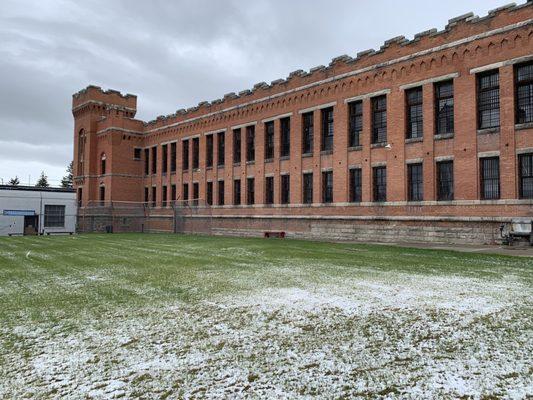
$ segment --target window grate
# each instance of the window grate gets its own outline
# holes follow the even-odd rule
[[[269,205],[274,203],[274,177],[266,177],[265,184],[265,204]]]
[[[302,140],[303,146],[303,154],[313,154],[313,134],[314,116],[313,112],[309,112],[302,115],[303,129],[303,142]]]
[[[441,201],[448,201],[454,199],[454,190],[453,167],[453,161],[445,161],[437,163],[437,199]]]
[[[255,126],[250,126],[246,128],[246,141],[247,161],[251,162],[256,160],[255,159]]]
[[[313,200],[313,174],[311,173],[307,173],[303,174],[303,200],[304,204],[312,204]]]
[[[386,167],[373,167],[373,198],[375,202],[386,202]]]
[[[281,150],[280,157],[286,157],[290,156],[290,117],[280,119],[280,123],[281,134],[280,136],[281,146]]]
[[[218,181],[218,205],[219,205],[223,206],[225,203],[225,198],[224,200],[225,193],[224,186],[224,182],[225,181],[222,180]]]
[[[192,142],[193,160],[193,169],[198,169],[199,167],[199,138],[193,138]]]
[[[44,224],[45,228],[56,228],[65,226],[65,205],[45,205],[44,216]]]
[[[533,199],[533,153],[529,154],[523,154],[519,156],[519,192],[520,198],[527,199]]]
[[[182,142],[182,169],[186,172],[189,168],[189,140],[187,139]]]
[[[253,178],[247,178],[247,204],[252,206],[255,202],[255,179]]]
[[[275,122],[272,121],[265,123],[265,160],[269,160],[274,158],[274,123]]]
[[[206,167],[210,169],[213,165],[213,140],[213,135],[208,135],[206,138]]]
[[[288,175],[282,175],[281,178],[281,203],[284,204],[288,204],[290,201],[290,176]]]
[[[240,128],[233,130],[233,162],[236,163],[240,163],[241,161],[241,130]]]
[[[372,143],[376,144],[387,143],[387,111],[386,96],[385,95],[372,98]]]
[[[321,151],[329,151],[333,150],[334,123],[333,107],[329,107],[322,110],[322,134]]]
[[[360,168],[356,168],[350,170],[349,194],[350,202],[362,202],[362,171]]]
[[[355,147],[361,145],[361,135],[363,124],[363,106],[362,101],[357,101],[349,104],[349,147]]]
[[[235,181],[234,179],[234,187],[233,200],[234,205],[240,205],[241,203],[241,183],[240,179],[236,179]]]
[[[499,157],[491,157],[489,158],[484,158],[480,159],[481,187],[481,199],[500,199],[500,190],[499,167]]]
[[[421,163],[417,164],[408,164],[408,197],[409,201],[423,201],[423,167]]]
[[[407,115],[407,138],[418,138],[423,137],[423,94],[422,87],[418,87],[406,91]]]
[[[322,202],[325,203],[332,203],[333,201],[333,172],[331,171],[327,171],[322,173]]]
[[[218,157],[217,165],[220,166],[224,166],[225,162],[225,137],[224,132],[219,132],[217,135],[217,159]]]
[[[436,99],[435,104],[436,108],[435,112],[436,122],[436,134],[447,134],[454,133],[454,97],[453,80],[437,83],[435,87],[435,93]]]
[[[516,119],[516,123],[520,124],[533,122],[533,63],[530,64],[520,65],[516,67]]]
[[[500,123],[500,104],[499,81],[499,75],[498,71],[492,71],[477,76],[478,82],[478,125],[479,129],[494,128],[499,127]]]

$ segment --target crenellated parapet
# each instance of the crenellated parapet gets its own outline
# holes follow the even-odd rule
[[[107,113],[114,111],[119,112],[125,116],[132,118],[135,116],[137,108],[137,95],[127,94],[123,95],[121,92],[110,89],[104,91],[101,87],[92,85],[90,85],[83,89],[73,95],[72,104],[72,111],[75,115],[88,109],[104,111]]]

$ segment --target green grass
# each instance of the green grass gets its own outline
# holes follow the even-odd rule
[[[63,396],[76,398],[80,395],[79,386],[88,377],[68,378],[64,387],[56,388],[48,377],[39,375],[30,382],[16,376],[11,363],[20,363],[24,371],[35,371],[35,360],[44,353],[63,354],[63,340],[87,341],[85,345],[100,346],[86,336],[88,331],[106,338],[124,335],[142,343],[142,339],[131,333],[130,326],[158,335],[165,335],[166,340],[190,351],[171,353],[191,364],[191,350],[200,348],[209,354],[229,352],[228,359],[239,360],[260,371],[261,359],[246,359],[244,349],[228,346],[229,338],[206,345],[216,334],[211,331],[221,323],[235,336],[240,334],[284,348],[318,351],[307,347],[323,335],[332,337],[325,342],[334,348],[349,343],[355,335],[372,342],[378,336],[384,345],[393,347],[410,335],[414,347],[429,341],[442,351],[442,356],[454,358],[466,347],[473,352],[480,336],[492,335],[491,340],[509,341],[509,346],[528,342],[521,331],[531,329],[531,302],[533,278],[533,259],[372,245],[174,235],[121,234],[107,235],[92,234],[67,237],[40,237],[0,238],[0,383],[0,396],[29,395],[52,397],[57,389]],[[170,395],[190,395],[201,382],[211,382],[205,376],[197,378],[188,372]],[[122,348],[112,346],[105,352],[93,351],[99,359],[92,365],[100,375],[109,380],[115,370],[100,360]],[[276,384],[286,392],[300,395],[322,393],[319,386],[308,392],[284,381]],[[383,393],[401,393],[403,385],[393,380],[395,385],[375,389],[367,382],[368,395]],[[274,394],[254,379],[242,385],[260,396]],[[505,371],[509,383],[525,385],[524,370]],[[407,355],[390,348],[391,359],[409,364],[415,355]],[[135,384],[142,393],[158,393],[138,376]],[[455,326],[463,324],[470,338],[451,338]],[[316,372],[312,361],[304,372],[324,380],[327,375]],[[149,351],[148,342],[138,348],[139,355]],[[294,335],[285,336],[283,328],[297,329]],[[157,381],[164,386],[169,375],[162,374]],[[150,357],[163,358],[163,353],[154,349]],[[132,361],[115,354],[125,366]],[[287,359],[276,359],[279,364],[292,365]],[[506,393],[504,387],[487,393]],[[249,324],[260,327],[249,333]],[[279,333],[264,337],[262,331]],[[328,305],[329,294],[337,303]],[[206,394],[215,389],[207,383]],[[292,302],[303,305],[295,311]],[[356,311],[367,306],[366,314]],[[427,326],[435,326],[434,332],[427,331]],[[32,337],[32,328],[41,334]],[[369,343],[365,350],[372,349],[375,343]],[[214,359],[212,365],[219,366],[220,360]],[[339,353],[336,362],[345,357]]]

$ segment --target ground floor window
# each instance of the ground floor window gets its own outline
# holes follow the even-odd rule
[[[526,198],[530,199],[533,198],[533,153],[529,154],[524,154],[519,156],[519,186],[520,198]]]
[[[386,167],[382,166],[378,167],[373,167],[373,200],[376,202],[386,202]]]
[[[454,182],[453,165],[453,161],[445,161],[437,163],[437,200],[444,201],[449,201],[454,199]]]
[[[46,228],[57,227],[65,227],[65,205],[45,205],[44,225]]]

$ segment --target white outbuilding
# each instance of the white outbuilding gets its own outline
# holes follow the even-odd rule
[[[38,235],[58,233],[66,233],[71,234],[76,232],[77,209],[76,196],[74,189],[52,188],[43,188],[24,186],[12,186],[0,185],[0,236],[25,235]]]

